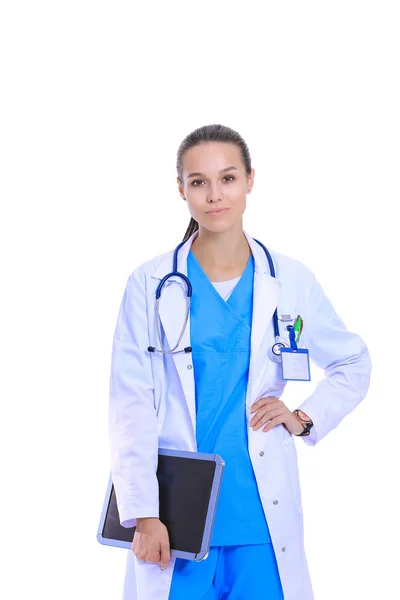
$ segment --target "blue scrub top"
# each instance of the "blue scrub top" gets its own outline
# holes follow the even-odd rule
[[[190,312],[192,354],[194,371],[197,423],[196,432],[198,452],[218,453],[226,462],[211,542],[212,546],[271,543],[269,532],[249,455],[245,403],[249,369],[253,295],[254,260],[252,254],[240,279],[226,302],[211,283],[191,250],[187,262],[188,275],[193,287]]]

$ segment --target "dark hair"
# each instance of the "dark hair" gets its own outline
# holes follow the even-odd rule
[[[231,143],[237,146],[240,151],[247,175],[251,175],[251,160],[249,150],[247,145],[239,133],[228,127],[218,124],[213,124],[200,127],[187,135],[180,145],[178,150],[176,163],[178,175],[181,181],[183,180],[182,171],[182,162],[183,156],[187,150],[204,142],[216,141],[217,142]],[[183,239],[185,241],[200,228],[197,221],[192,217]]]

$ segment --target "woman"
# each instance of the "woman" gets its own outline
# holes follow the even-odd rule
[[[271,251],[275,278],[265,251],[242,227],[242,217],[255,179],[248,148],[239,133],[218,124],[199,128],[187,136],[178,150],[177,164],[179,192],[188,205],[192,218],[178,254],[178,271],[188,276],[193,287],[190,318],[177,350],[192,347],[192,351],[173,354],[151,351],[153,343],[158,350],[157,321],[159,317],[161,340],[166,350],[173,350],[178,342],[186,311],[186,285],[176,276],[166,281],[157,317],[154,298],[161,279],[172,271],[173,250],[146,262],[130,275],[122,302],[114,338],[110,391],[110,431],[113,479],[121,522],[124,527],[137,527],[127,565],[124,600],[161,600],[262,599],[311,600],[313,596],[304,548],[301,500],[294,436],[313,446],[346,417],[364,397],[368,389],[371,367],[367,347],[359,336],[348,332],[311,272],[298,261]],[[221,454],[226,464],[208,558],[200,563],[171,558],[167,530],[158,518],[157,454],[159,447]],[[276,340],[275,322],[279,327],[279,334],[287,346],[295,349],[294,328],[296,324],[299,349],[308,349],[311,359],[325,371],[325,378],[294,413],[279,399],[285,387],[279,360],[291,360],[295,354],[270,350]],[[273,316],[277,306],[280,322]]]

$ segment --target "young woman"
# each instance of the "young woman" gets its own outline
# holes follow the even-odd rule
[[[180,340],[187,309],[187,287],[182,278],[175,276],[166,281],[157,313],[155,309],[156,292],[161,280],[173,270],[174,249],[141,265],[129,277],[121,305],[114,338],[110,390],[110,427],[112,474],[122,526],[137,526],[127,565],[123,600],[205,600],[220,599],[311,600],[313,596],[304,548],[301,499],[294,436],[298,436],[311,446],[323,438],[364,398],[369,384],[371,365],[367,346],[357,334],[349,333],[310,270],[296,260],[270,251],[242,229],[242,217],[255,179],[248,148],[239,133],[220,125],[208,125],[191,132],[177,151],[178,192],[187,203],[192,218],[177,255],[177,270],[189,278],[193,291],[187,325]],[[159,447],[221,454],[226,463],[208,558],[199,563],[171,558],[167,530],[158,517],[157,455]],[[293,413],[280,399],[288,379],[308,379],[307,348],[310,358],[325,371],[325,377]]]

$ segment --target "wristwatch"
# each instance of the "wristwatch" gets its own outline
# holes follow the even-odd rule
[[[306,436],[310,435],[310,431],[313,426],[313,422],[311,419],[307,418],[306,417],[305,413],[298,409],[297,409],[293,411],[293,412],[301,424],[303,425],[304,429],[302,433],[298,434],[295,435],[300,436]]]

